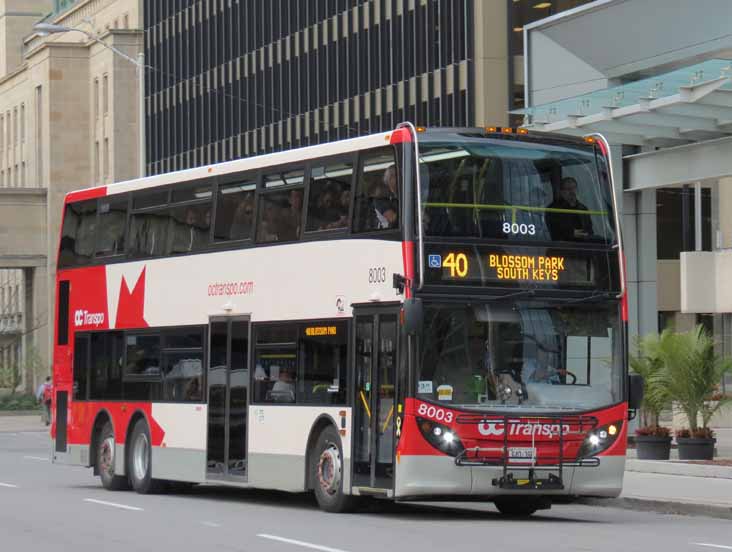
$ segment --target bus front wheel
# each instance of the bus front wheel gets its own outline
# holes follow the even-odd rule
[[[328,426],[321,432],[311,453],[310,463],[312,474],[312,482],[316,499],[320,508],[325,511],[335,513],[341,513],[351,511],[357,506],[357,497],[344,494],[343,489],[343,474],[345,469],[340,438],[334,427]]]
[[[96,465],[103,488],[109,490],[116,491],[129,489],[129,483],[127,477],[115,475],[115,460],[116,446],[112,424],[106,421],[99,435],[96,451]]]
[[[164,488],[164,481],[158,480],[152,478],[152,450],[149,430],[146,421],[141,418],[136,422],[132,432],[130,442],[128,446],[128,457],[127,468],[131,484],[135,491],[142,494],[148,494],[161,492]]]

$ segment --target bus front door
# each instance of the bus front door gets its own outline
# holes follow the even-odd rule
[[[393,490],[395,395],[397,357],[397,312],[392,309],[376,311],[372,308],[361,313],[355,312],[355,355],[354,442],[353,485],[361,490]]]
[[[207,468],[207,479],[228,479],[245,480],[247,475],[247,452],[246,448],[247,420],[247,397],[249,373],[248,367],[249,351],[249,319],[237,317],[231,318],[211,318],[209,326],[208,407]]]

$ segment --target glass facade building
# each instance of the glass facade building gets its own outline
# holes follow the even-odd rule
[[[386,130],[405,120],[432,126],[466,126],[474,122],[473,0],[321,0],[309,2],[246,0],[163,0],[145,3],[145,51],[149,69],[146,80],[148,174],[153,174]]]

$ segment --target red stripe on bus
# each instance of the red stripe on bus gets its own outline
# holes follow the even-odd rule
[[[390,140],[390,144],[395,144],[407,142],[412,142],[412,138],[411,134],[407,128],[401,128],[393,131]]]
[[[411,298],[411,285],[414,275],[414,241],[404,241],[402,244],[402,249],[404,269],[404,275],[407,281],[405,289],[405,298]]]
[[[604,157],[608,158],[608,152],[605,145],[604,141],[600,140],[597,140],[596,143],[599,147]]]
[[[84,200],[89,199],[93,199],[101,197],[105,197],[107,194],[107,186],[102,186],[73,192],[69,193],[66,197],[66,203]]]

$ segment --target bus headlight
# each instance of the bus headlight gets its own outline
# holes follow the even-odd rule
[[[579,459],[593,456],[609,448],[616,440],[622,426],[622,422],[618,421],[598,428],[589,433],[583,442],[578,454]]]
[[[416,421],[421,434],[433,447],[446,454],[452,456],[456,456],[465,449],[457,434],[450,428],[424,418],[417,417]]]

